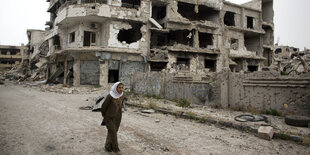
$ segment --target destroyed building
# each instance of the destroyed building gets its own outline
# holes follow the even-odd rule
[[[48,81],[56,80],[60,83],[78,85],[105,85],[118,81],[122,81],[128,85],[130,84],[130,76],[136,72],[142,72],[159,71],[189,75],[195,74],[202,75],[221,71],[225,68],[229,68],[234,72],[248,72],[259,71],[271,65],[273,61],[274,40],[273,34],[274,30],[273,17],[273,0],[256,0],[240,5],[221,0],[100,0],[47,0],[49,4],[50,21],[46,22],[47,28],[43,42],[48,45],[48,51],[38,51],[37,53],[43,52],[47,62]],[[40,60],[39,68],[46,60]]]
[[[281,71],[281,73],[285,75],[289,75],[289,74],[293,75],[305,73],[310,71],[310,65],[309,67],[310,61],[309,53],[307,51],[309,50],[305,49],[304,51],[300,51],[299,48],[292,47],[288,46],[277,46],[275,47],[274,58],[274,63],[277,69]]]
[[[18,46],[14,46],[0,45],[0,70],[10,69],[14,67],[21,67],[22,64],[24,60],[24,51],[27,51],[25,46],[24,45]]]

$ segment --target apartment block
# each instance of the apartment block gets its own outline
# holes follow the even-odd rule
[[[26,47],[22,45],[23,46],[16,46],[0,45],[0,70],[9,69],[13,67],[20,67],[23,61],[24,52],[26,49]]]
[[[45,49],[43,56],[47,58],[49,79],[51,81],[57,77],[59,83],[78,85],[106,85],[117,81],[121,81],[128,85],[130,84],[130,76],[137,72],[165,72],[185,76],[198,77],[195,75],[205,75],[229,69],[233,72],[248,72],[259,71],[269,67],[273,63],[274,49],[273,0],[256,0],[240,5],[221,0],[89,0],[47,0],[49,4],[50,21],[45,22],[48,27],[44,34],[43,40]]]

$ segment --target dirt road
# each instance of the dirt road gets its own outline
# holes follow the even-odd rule
[[[42,92],[37,89],[7,83],[0,86],[0,154],[84,154],[112,154],[104,151],[103,147],[106,134],[106,128],[99,126],[101,119],[101,114],[98,112],[93,112],[86,110],[80,110],[79,107],[93,104],[92,99],[98,96],[99,92],[87,95],[75,94],[63,94],[47,92]],[[118,137],[122,154],[129,154],[129,155],[142,154],[229,154],[310,154],[310,148],[296,144],[291,142],[279,140],[266,141],[258,138],[253,135],[241,132],[236,130],[210,125],[200,124],[195,122],[157,113],[149,114],[142,114],[137,108],[129,108],[124,114]]]

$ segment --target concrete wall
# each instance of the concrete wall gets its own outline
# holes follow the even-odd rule
[[[136,93],[151,95],[159,95],[167,99],[173,100],[176,99],[185,99],[194,104],[199,104],[203,105],[207,102],[211,102],[215,100],[215,92],[214,88],[210,82],[197,82],[193,81],[189,82],[180,81],[176,80],[176,76],[173,74],[166,74],[158,72],[151,72],[147,73],[138,73],[133,75],[131,81],[132,81],[131,86],[132,91]]]
[[[145,68],[145,64],[144,62],[140,62],[126,61],[128,62],[123,62],[121,63],[120,76],[120,81],[122,81],[125,85],[129,87],[130,85],[130,79],[132,74],[139,72],[144,72]]]
[[[265,72],[256,72],[249,74],[243,74],[229,73],[229,80],[226,81],[229,83],[228,89],[229,91],[228,104],[222,104],[223,107],[227,108],[248,110],[251,111],[262,111],[269,110],[273,109],[284,114],[295,114],[310,115],[310,76],[306,77],[294,78],[293,77],[281,76],[275,73]]]
[[[215,78],[209,78],[209,82],[204,82],[186,81],[178,80],[174,74],[166,74],[158,72],[144,73],[138,73],[132,76],[131,89],[136,93],[152,95],[160,95],[168,99],[179,99],[183,98],[195,104],[208,105],[216,105],[223,108],[228,108],[238,110],[245,110],[253,112],[261,112],[275,110],[283,114],[297,114],[310,116],[310,74],[298,78],[292,77],[282,76],[274,72],[256,72],[249,74],[244,74],[232,73],[228,71],[223,71],[218,73],[214,73]]]
[[[157,72],[151,72],[149,73],[137,73],[132,76],[131,81],[131,90],[136,93],[142,94],[155,95],[160,95],[162,87],[163,79],[161,74]]]

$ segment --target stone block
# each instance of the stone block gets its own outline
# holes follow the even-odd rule
[[[273,127],[267,126],[260,126],[258,129],[258,137],[263,139],[270,140],[272,139],[274,132]]]

